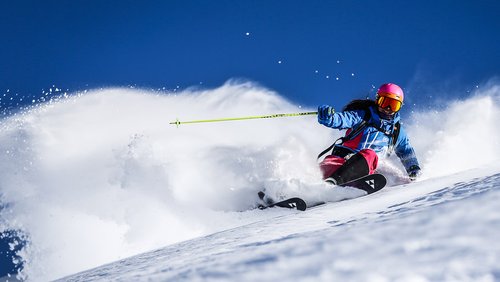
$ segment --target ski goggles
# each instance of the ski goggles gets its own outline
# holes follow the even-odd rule
[[[398,100],[392,98],[380,96],[376,101],[378,106],[384,109],[385,109],[389,108],[391,111],[396,112],[400,110],[402,105],[402,102]]]

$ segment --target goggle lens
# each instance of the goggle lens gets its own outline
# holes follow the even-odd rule
[[[384,109],[390,108],[391,111],[396,112],[400,110],[402,104],[401,101],[394,99],[386,97],[379,97],[377,101],[377,105]]]

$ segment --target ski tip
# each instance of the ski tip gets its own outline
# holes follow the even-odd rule
[[[296,198],[297,200],[296,199],[297,206],[297,210],[301,211],[305,211],[307,209],[307,205],[304,200],[300,199],[301,198]]]
[[[301,211],[305,211],[307,207],[305,201],[299,198],[295,197],[296,198],[290,198],[273,204],[267,205],[263,205],[261,204],[256,207],[261,210],[274,207],[278,207],[291,209],[295,209]]]
[[[307,207],[305,201],[299,198],[295,197],[296,198],[291,198],[277,203],[273,205],[275,206],[292,209],[296,209],[301,211],[305,211]]]

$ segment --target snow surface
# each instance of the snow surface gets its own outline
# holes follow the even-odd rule
[[[424,170],[422,181],[408,185],[398,159],[391,158],[380,161],[380,171],[388,176],[391,187],[369,196],[338,202],[343,199],[359,196],[361,192],[346,188],[334,189],[321,182],[314,156],[342,133],[318,125],[314,117],[289,118],[176,126],[167,124],[177,119],[190,120],[315,110],[298,108],[273,92],[250,83],[231,82],[216,89],[205,90],[191,89],[171,95],[143,90],[113,89],[90,91],[83,95],[72,95],[0,121],[0,200],[1,204],[0,231],[15,230],[28,242],[18,253],[25,262],[19,278],[44,282],[87,270],[62,280],[88,281],[93,280],[212,280],[241,281],[288,279],[332,281],[416,281],[455,280],[494,281],[500,279],[499,254],[500,212],[498,208],[500,169],[500,146],[496,122],[500,119],[499,100],[500,89],[495,83],[481,87],[470,99],[452,102],[440,111],[415,111],[405,123]],[[264,188],[274,198],[301,196],[309,203],[324,201],[333,202],[302,212],[280,209],[256,210],[256,192]]]
[[[62,279],[68,281],[116,280],[129,281],[147,280],[152,281],[277,281],[285,280],[300,281],[498,281],[500,277],[500,245],[498,239],[500,224],[500,213],[496,212],[500,198],[500,172],[492,175],[449,185],[442,189],[427,194],[431,186],[436,189],[451,180],[427,181],[406,187],[394,187],[367,197],[320,207],[304,212],[295,212],[173,245]],[[423,196],[405,195],[406,189],[419,189]]]

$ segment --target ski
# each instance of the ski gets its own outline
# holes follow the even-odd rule
[[[351,187],[363,190],[368,194],[371,194],[380,190],[386,186],[387,182],[386,178],[381,174],[371,174],[340,184],[336,185],[346,187]],[[296,209],[302,211],[306,210],[307,206],[304,200],[300,198],[296,197],[291,198],[280,201],[275,203],[272,199],[265,199],[265,193],[259,190],[258,197],[264,202],[257,207],[262,210],[273,207],[279,207],[292,209]]]
[[[385,187],[387,183],[387,179],[381,174],[370,174],[342,184],[336,184],[339,186],[345,186],[352,187],[363,190],[369,194],[376,192],[380,190]]]
[[[296,209],[301,211],[305,211],[307,207],[305,201],[300,198],[296,197],[294,197],[285,200],[270,204],[267,205],[261,204],[257,207],[261,210],[274,207],[279,207],[292,209]]]

